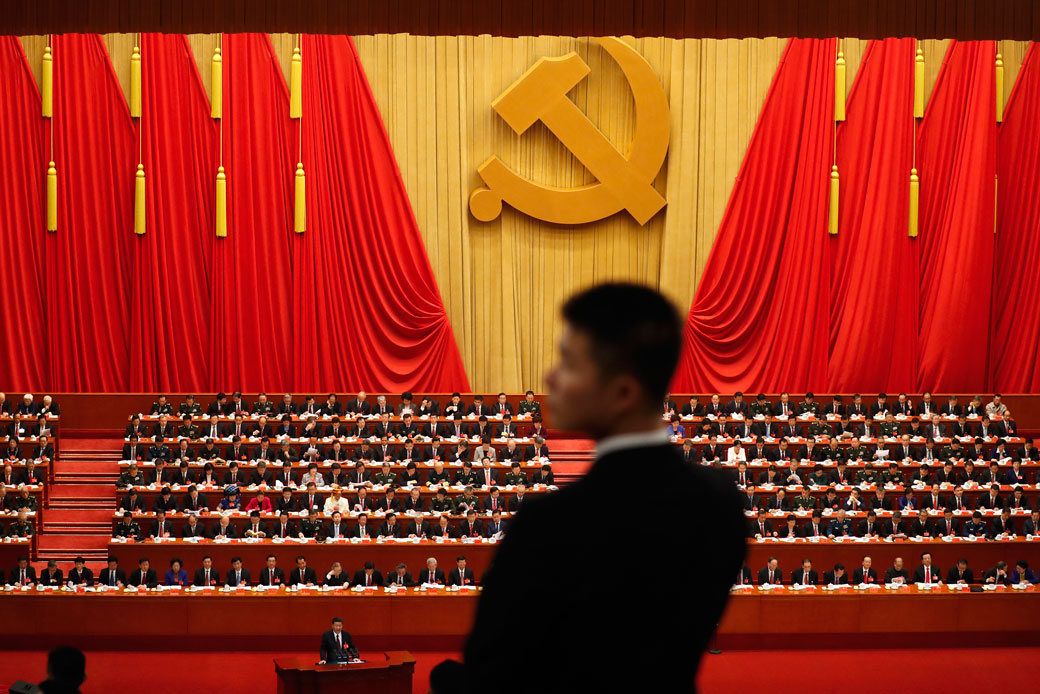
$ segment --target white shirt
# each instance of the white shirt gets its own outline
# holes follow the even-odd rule
[[[349,512],[349,503],[347,499],[341,496],[338,501],[331,496],[324,502],[324,513],[327,515],[331,515],[335,510],[345,514]]]
[[[745,461],[746,463],[746,450],[742,447],[738,448],[734,446],[729,448],[727,455],[727,461],[731,463]]]

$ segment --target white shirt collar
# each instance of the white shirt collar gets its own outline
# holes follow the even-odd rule
[[[636,432],[605,437],[596,443],[596,460],[608,454],[627,449],[661,445],[667,444],[670,440],[667,429],[657,429],[650,431]]]

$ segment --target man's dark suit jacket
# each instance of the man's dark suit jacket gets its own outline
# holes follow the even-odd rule
[[[962,580],[969,584],[974,583],[974,578],[972,568],[965,568],[962,576],[957,566],[954,566],[949,569],[947,576],[947,583],[957,583]]]
[[[501,672],[510,671],[506,691],[693,691],[699,659],[721,615],[745,553],[744,524],[739,493],[726,474],[702,467],[686,465],[671,444],[616,451],[599,458],[584,477],[551,495],[525,500],[482,581],[483,588],[474,625],[465,649],[465,676],[474,691],[483,691],[487,682],[503,683]],[[603,500],[616,495],[616,482],[637,468],[653,476],[658,489],[658,520],[663,532],[648,535],[642,523],[625,524],[615,532],[593,534],[577,544],[558,528],[587,526],[587,518],[602,511]],[[668,566],[689,581],[680,597],[669,591],[636,591],[625,595],[618,611],[603,611],[602,604],[619,604],[614,582],[602,580],[591,568],[608,562],[621,566]],[[572,617],[558,629],[546,630],[539,620],[503,621],[516,604],[539,605],[552,613],[565,610]],[[549,567],[555,575],[573,577],[567,581],[539,580],[531,567]],[[542,667],[515,669],[510,663],[540,661]],[[568,654],[563,658],[544,659],[546,652]],[[691,525],[691,508],[702,522]],[[691,551],[675,552],[679,543]]]
[[[769,572],[767,567],[764,567],[758,571],[757,578],[757,583],[760,585],[769,583]],[[773,580],[770,582],[774,584],[779,584],[783,583],[783,572],[779,567],[773,571]]]
[[[305,567],[301,576],[301,569],[297,567],[290,572],[288,581],[289,585],[294,585],[299,583],[308,584],[317,584],[317,578],[315,570],[310,567]]]
[[[207,584],[205,578],[205,568],[199,568],[194,571],[193,582],[193,586],[206,586]],[[209,586],[216,586],[220,585],[221,576],[219,569],[211,567],[209,573]]]
[[[472,569],[466,568],[463,574],[457,566],[448,573],[448,585],[476,585],[475,576]]]
[[[75,585],[79,585],[84,584],[88,586],[94,586],[94,576],[92,571],[85,566],[80,573],[75,568],[71,569],[66,579],[66,583],[72,583]]]
[[[100,571],[97,583],[101,585],[111,586],[110,577],[110,571],[107,567]],[[127,577],[125,571],[118,567],[115,571],[115,580],[116,584],[121,583],[125,585],[127,582]]]
[[[236,573],[234,569],[229,569],[226,574],[225,584],[233,587],[239,584],[235,580],[235,575]],[[247,586],[251,585],[251,579],[250,572],[245,568],[241,568],[241,583],[243,586]]]
[[[285,584],[285,577],[283,569],[279,567],[275,567],[273,571],[273,576],[271,576],[271,569],[266,567],[261,570],[258,585],[270,585],[277,586]]]
[[[353,577],[352,585],[366,585],[365,570],[357,570]],[[374,569],[370,585],[379,587],[383,586],[383,577],[380,571]]]
[[[418,580],[420,585],[425,583],[444,584],[446,583],[445,575],[443,570],[439,568],[435,569],[434,572],[433,578],[430,577],[430,570],[425,568],[419,571]]]
[[[142,577],[142,571],[140,568],[135,570],[130,574],[129,585],[135,586],[139,586],[143,584],[150,588],[158,585],[158,580],[156,570],[150,567]]]
[[[895,578],[899,577],[903,578],[906,583],[910,581],[908,569],[904,568],[897,571],[894,567],[890,567],[886,570],[885,577],[885,583],[891,583]]]
[[[799,569],[794,571],[791,577],[792,582],[804,585],[818,585],[818,575],[816,570],[809,569],[807,578],[804,574],[804,569]]]
[[[349,659],[348,653],[348,649],[354,648],[350,633],[344,630],[340,631],[340,636],[343,647],[341,650],[337,644],[334,631],[330,630],[324,633],[322,637],[320,649],[320,659],[330,663],[345,661]]]
[[[869,583],[878,583],[878,576],[877,571],[873,568],[868,569],[865,577],[863,567],[857,567],[853,573],[852,584]],[[864,580],[868,578],[871,580]]]
[[[923,565],[920,565],[915,568],[913,576],[913,583],[921,583],[925,582],[925,571]],[[931,583],[941,582],[942,578],[942,574],[941,569],[933,564],[930,568]]]

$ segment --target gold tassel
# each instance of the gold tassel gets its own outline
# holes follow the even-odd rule
[[[216,183],[215,209],[216,225],[216,237],[227,237],[227,200],[226,177],[223,166],[219,166]]]
[[[918,173],[916,168],[912,168],[910,178],[909,218],[909,224],[908,235],[911,237],[917,237],[918,233],[919,201],[919,180]]]
[[[828,230],[831,235],[836,235],[838,232],[839,210],[839,175],[837,165],[833,165],[830,175],[830,194],[829,217]]]
[[[835,67],[835,99],[834,120],[837,122],[844,121],[846,117],[846,63],[843,52],[839,50],[837,56]]]
[[[295,178],[294,232],[302,233],[306,230],[306,195],[305,193],[306,185],[304,169],[301,161],[297,167]]]
[[[143,164],[138,164],[135,181],[134,230],[136,234],[141,235],[145,233],[146,227],[145,200],[145,176]]]
[[[222,57],[220,48],[216,46],[211,63],[211,118],[216,119],[222,118]]]
[[[49,45],[44,48],[44,54],[42,60],[41,94],[42,100],[42,117],[47,118],[53,117],[53,60],[51,48]]]
[[[130,73],[130,87],[129,106],[131,118],[140,118],[142,105],[141,60],[140,47],[134,46],[131,58]]]
[[[57,230],[57,178],[55,162],[50,160],[48,167],[46,177],[46,220],[47,230],[53,232]]]
[[[994,226],[993,233],[996,234],[997,232],[998,214],[997,212],[998,208],[999,196],[998,192],[999,184],[999,176],[995,174],[995,186],[994,193],[995,197],[994,202]]]
[[[290,117],[293,119],[298,119],[302,117],[302,60],[300,48],[296,47],[293,51],[290,70]]]
[[[923,51],[919,46],[916,51],[914,66],[914,118],[922,118],[924,114],[924,106],[925,102],[924,95],[924,88],[925,84],[924,75],[924,69],[925,65]]]
[[[1005,103],[1004,102],[1004,64],[1002,59],[1002,55],[998,52],[996,55],[995,72],[996,90],[996,122],[1000,124],[1003,120]]]

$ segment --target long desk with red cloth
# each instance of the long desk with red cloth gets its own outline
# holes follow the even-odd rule
[[[236,647],[316,648],[332,616],[341,616],[362,652],[382,648],[426,647],[447,650],[460,648],[471,627],[479,593],[372,592],[367,595],[346,590],[293,592],[282,589],[264,592],[113,591],[89,594],[31,590],[0,592],[0,607],[6,622],[18,628],[0,630],[0,647],[45,647],[72,639],[95,648],[207,649]],[[1040,590],[1000,588],[979,593],[950,590],[944,586],[926,592],[911,586],[896,591],[844,589],[832,592],[759,591],[756,587],[733,595],[719,628],[719,644],[724,647],[745,644],[788,647],[911,646],[938,638],[957,646],[972,644],[1034,646],[1040,643]],[[645,585],[618,589],[618,606],[623,605],[625,590],[646,590]],[[528,618],[540,618],[538,605],[523,606]]]
[[[230,567],[232,557],[239,556],[256,580],[268,554],[276,555],[278,565],[287,573],[295,566],[295,556],[304,555],[321,580],[335,560],[351,575],[371,560],[384,575],[402,561],[414,577],[425,567],[427,558],[434,557],[446,575],[456,564],[456,556],[464,555],[478,582],[491,563],[498,544],[490,541],[468,542],[457,541],[383,542],[286,542],[233,540],[228,542],[168,540],[160,542],[109,542],[108,552],[117,556],[128,574],[140,557],[147,557],[160,576],[164,574],[172,557],[182,559],[190,577],[202,564],[203,556],[210,555],[223,576]],[[925,551],[933,553],[933,563],[945,573],[959,558],[965,558],[980,581],[982,573],[1003,559],[1011,565],[1023,558],[1033,567],[1040,567],[1040,542],[1039,538],[995,541],[879,541],[861,542],[822,540],[817,542],[801,539],[791,542],[749,540],[747,562],[753,573],[764,566],[770,557],[776,557],[785,577],[800,567],[803,558],[809,558],[820,575],[838,562],[845,564],[849,573],[860,564],[862,556],[870,555],[880,575],[901,556],[911,570],[919,563],[920,554]],[[675,551],[692,551],[678,546]]]

